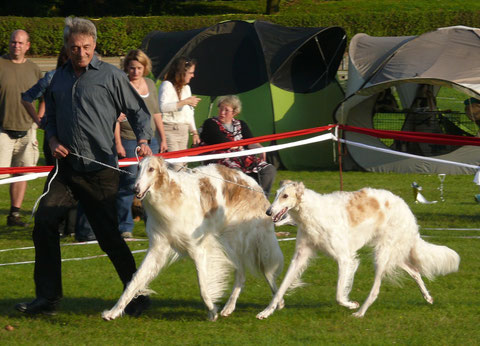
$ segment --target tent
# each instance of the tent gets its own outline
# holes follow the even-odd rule
[[[392,37],[372,37],[365,34],[357,34],[352,38],[349,48],[349,61],[347,95],[344,101],[340,103],[335,111],[335,117],[338,123],[367,128],[451,134],[467,136],[476,136],[478,129],[474,122],[465,115],[463,103],[452,99],[480,98],[480,29],[458,26],[438,29],[418,36]],[[378,172],[471,174],[473,169],[442,163],[438,163],[420,159],[408,158],[358,147],[347,144],[347,152],[352,161],[347,161],[346,169],[353,168],[356,164],[365,170]],[[350,132],[344,132],[345,139],[381,148],[388,148],[417,155],[476,165],[480,164],[480,148],[471,146],[434,145],[381,140],[367,135]]]
[[[174,57],[183,56],[194,57],[198,62],[194,78],[190,84],[193,93],[202,98],[195,112],[196,123],[199,127],[207,117],[216,115],[215,99],[220,95],[237,94],[243,102],[243,110],[239,117],[248,123],[253,133],[257,136],[326,125],[332,122],[331,115],[335,107],[345,96],[336,78],[337,70],[342,59],[346,45],[346,38],[344,30],[338,27],[320,28],[300,28],[286,27],[262,21],[225,21],[208,28],[177,32],[165,32],[155,31],[148,34],[142,44],[142,48],[152,60],[154,77],[162,79]],[[319,143],[280,151],[279,156],[284,166],[289,169],[305,169],[330,168],[333,164],[333,152],[331,143]]]

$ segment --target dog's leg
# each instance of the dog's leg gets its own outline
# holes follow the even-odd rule
[[[116,304],[111,310],[107,310],[102,313],[102,318],[105,320],[113,320],[121,315],[128,304],[138,293],[146,288],[150,282],[166,264],[171,248],[168,242],[162,238],[163,242],[158,240],[154,243],[151,242],[149,249],[141,265],[135,274],[120,298]]]
[[[273,297],[277,293],[278,289],[276,282],[276,280],[283,270],[283,266],[284,260],[283,254],[278,244],[276,237],[272,233],[272,237],[264,239],[267,243],[263,247],[269,249],[268,254],[262,257],[261,266],[265,278],[271,290]],[[283,309],[285,300],[281,299],[278,304],[276,309],[278,310]]]
[[[198,248],[194,258],[192,257],[195,261],[200,292],[201,297],[208,310],[208,319],[211,321],[216,321],[218,317],[217,308],[209,294],[208,275],[208,265],[207,261],[208,256],[204,248]]]
[[[338,259],[338,265],[339,275],[337,284],[337,288],[336,299],[339,304],[346,307],[350,309],[355,309],[359,307],[359,303],[354,301],[350,301],[349,296],[350,292],[352,288],[354,275],[359,264],[359,260],[355,256],[348,258],[342,258]]]
[[[365,314],[367,310],[371,305],[377,298],[380,290],[381,283],[385,270],[384,266],[379,266],[377,260],[377,265],[375,275],[374,283],[368,297],[359,310],[353,314],[353,316],[358,317],[363,317]]]
[[[277,293],[278,289],[275,280],[277,276],[275,273],[267,272],[265,272],[264,275],[267,282],[268,283],[271,290],[273,297]],[[283,296],[278,303],[276,309],[279,310],[283,309],[284,307],[284,301]]]
[[[234,311],[236,306],[236,302],[240,294],[245,282],[245,273],[243,269],[244,268],[241,268],[236,270],[234,287],[228,301],[227,302],[221,312],[221,316],[227,317],[228,316]]]
[[[419,287],[424,298],[428,303],[433,304],[433,299],[430,295],[421,277],[421,275],[418,271],[407,264],[403,264],[399,266],[404,270],[415,280]]]
[[[279,288],[268,307],[256,316],[259,319],[264,319],[269,317],[275,310],[283,300],[283,296],[294,280],[299,278],[307,266],[309,258],[313,255],[314,251],[308,245],[305,244],[301,245],[297,245],[297,248],[290,265],[288,269],[284,279]]]

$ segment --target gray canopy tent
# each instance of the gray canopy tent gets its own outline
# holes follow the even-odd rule
[[[474,137],[479,129],[462,111],[442,110],[437,107],[437,96],[440,88],[445,87],[452,89],[466,98],[471,97],[480,98],[480,29],[457,26],[439,29],[417,36],[393,37],[372,37],[365,34],[357,34],[352,38],[349,49],[349,62],[347,96],[337,107],[334,113],[338,123],[367,128],[450,134]],[[469,174],[474,170],[470,168],[389,154],[347,144],[347,150],[350,160],[346,160],[346,169],[353,168],[355,164],[368,171],[381,172]],[[480,165],[480,148],[475,146],[461,146],[421,144],[396,141],[387,142],[371,136],[347,131],[343,134],[346,140],[383,148],[446,160],[476,165]],[[398,125],[387,125],[386,116],[396,119]]]

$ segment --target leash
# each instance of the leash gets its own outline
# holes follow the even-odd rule
[[[260,191],[249,186],[244,185],[237,183],[233,181],[228,180],[221,178],[202,172],[198,171],[197,169],[183,168],[181,170],[183,169],[191,173],[197,173],[217,179],[222,181],[225,182],[236,185],[243,188],[248,189],[255,192],[264,194],[264,190]]]
[[[52,182],[58,173],[58,159],[56,159],[55,167],[55,171],[54,174],[48,183],[46,192],[45,192],[41,195],[39,197],[36,201],[32,210],[29,223],[32,221],[37,209],[38,205],[43,197],[50,191],[50,187]]]
[[[44,196],[47,195],[50,190],[51,184],[53,180],[54,180],[58,173],[58,159],[56,159],[55,168],[55,172],[54,174],[48,183],[47,188],[47,190],[41,195],[39,197],[36,201],[32,210],[32,212],[30,218],[30,222],[32,221],[39,203]],[[132,175],[136,175],[128,171],[120,169],[120,168],[105,164],[96,160],[83,156],[74,152],[69,153],[80,158],[85,159],[111,169],[119,171],[121,173],[129,174]],[[140,148],[138,145],[135,149],[135,153],[137,161],[138,163],[139,161],[138,151]]]
[[[127,174],[132,175],[136,175],[128,171],[120,169],[120,168],[109,165],[98,161],[94,159],[89,158],[81,155],[74,152],[70,152],[70,154],[71,154],[78,157],[95,163],[108,168]],[[139,159],[137,153],[139,147],[135,147],[137,148],[135,149],[137,161],[139,161]]]

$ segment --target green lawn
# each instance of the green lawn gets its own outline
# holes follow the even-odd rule
[[[14,311],[13,307],[17,302],[33,299],[33,264],[0,266],[0,285],[2,292],[0,303],[0,338],[3,344],[60,344],[64,345],[137,344],[328,344],[410,344],[475,345],[480,339],[478,328],[480,299],[479,292],[480,255],[478,251],[480,232],[475,230],[426,230],[426,228],[480,228],[479,206],[472,197],[479,190],[472,182],[472,176],[447,176],[444,183],[445,202],[432,205],[414,204],[410,184],[416,180],[423,188],[424,197],[431,200],[439,200],[439,181],[436,175],[398,174],[382,174],[358,172],[343,173],[345,190],[353,190],[366,186],[389,189],[405,199],[415,214],[428,241],[449,246],[460,254],[462,260],[459,272],[426,283],[435,301],[433,305],[426,304],[415,283],[409,278],[402,279],[400,285],[387,282],[383,284],[379,297],[362,320],[351,317],[351,311],[335,304],[335,291],[337,272],[335,261],[321,254],[311,262],[303,277],[307,285],[286,296],[286,308],[263,321],[256,320],[255,315],[268,305],[270,298],[269,290],[263,280],[249,277],[234,314],[214,323],[206,321],[206,311],[199,296],[194,267],[190,260],[184,258],[163,271],[150,287],[156,291],[151,309],[138,319],[124,317],[108,323],[99,316],[104,309],[111,308],[121,293],[121,284],[107,258],[65,262],[63,266],[64,295],[59,314],[54,317],[25,317]],[[17,229],[5,227],[8,210],[8,187],[0,184],[0,249],[31,246],[31,228]],[[300,172],[280,171],[276,180],[290,179],[303,181],[307,187],[325,193],[339,189],[339,172]],[[361,254],[362,262],[357,273],[351,298],[363,302],[372,286],[373,274],[371,252],[366,248]],[[103,252],[96,245],[62,246],[62,258],[74,258],[98,255]],[[34,250],[0,251],[0,263],[34,260]],[[24,206],[25,213],[31,209],[42,190],[44,178],[30,182]],[[285,269],[289,264],[294,248],[294,241],[282,241],[280,245],[285,256]],[[147,241],[128,243],[132,250],[143,250],[147,248]],[[135,237],[144,238],[143,222],[138,222],[134,232]],[[291,232],[291,236],[295,236],[295,228],[283,225],[279,230]],[[138,264],[142,261],[145,252],[134,254]],[[14,327],[12,332],[2,328],[8,324]],[[71,243],[72,239],[62,239],[63,244]]]

